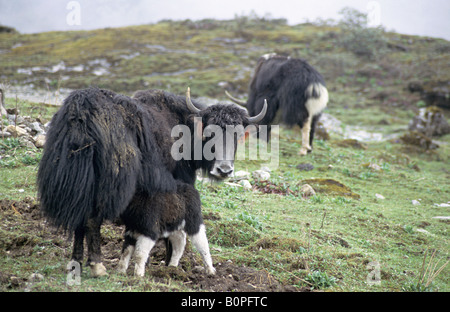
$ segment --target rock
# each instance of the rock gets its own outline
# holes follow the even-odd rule
[[[339,134],[343,134],[342,123],[342,122],[333,116],[327,113],[323,113],[321,116],[320,121],[321,126],[328,132],[331,132]]]
[[[19,126],[9,125],[6,127],[6,131],[12,134],[12,136],[17,137],[23,136],[27,134],[27,131]]]
[[[234,173],[234,177],[237,178],[246,178],[250,177],[250,173],[246,171],[240,170],[241,171],[237,171]]]
[[[420,93],[422,99],[426,102],[428,106],[438,106],[443,108],[450,109],[450,81],[437,81],[417,82],[413,82],[409,83],[408,88],[411,92],[416,92]]]
[[[424,229],[417,229],[414,231],[419,232],[425,234],[431,235],[432,234],[428,231]]]
[[[373,163],[369,163],[369,164],[362,165],[374,171],[381,171],[381,167],[377,164]]]
[[[441,136],[450,133],[450,126],[444,116],[443,111],[439,108],[435,106],[419,109],[419,114],[410,121],[408,126],[410,131],[416,131],[421,133],[428,137],[437,136]]]
[[[436,204],[435,202],[434,206],[441,207],[450,207],[450,202],[446,203]]]
[[[300,187],[300,192],[306,197],[310,197],[316,195],[316,193],[314,189],[309,184],[305,184]]]
[[[34,137],[34,143],[37,148],[43,148],[45,144],[46,138],[46,136],[42,134],[38,134],[38,135]]]
[[[412,200],[412,204],[415,205],[420,205],[420,202],[417,200]]]
[[[223,183],[229,186],[235,187],[239,187],[239,188],[243,186],[240,184],[235,183],[231,182],[225,182]]]
[[[29,124],[30,129],[35,132],[39,134],[45,134],[45,132],[42,128],[42,126],[39,122],[35,121],[37,122],[33,122]]]
[[[409,131],[409,132],[400,137],[400,141],[405,144],[414,146],[424,150],[431,150],[436,149],[440,146],[435,143],[428,137],[421,133],[417,131]]]
[[[8,138],[12,136],[13,135],[9,132],[5,130],[7,129],[3,129],[2,133],[1,131],[0,134],[0,138]]]
[[[434,216],[436,217],[432,217],[432,219],[443,220],[450,220],[450,216]]]
[[[10,124],[13,124],[18,125],[24,123],[25,120],[24,119],[22,116],[18,115],[17,116],[13,114],[8,114],[8,120]]]
[[[312,164],[308,163],[302,163],[298,165],[297,164],[296,168],[301,171],[310,171],[314,169],[314,166]]]
[[[252,173],[253,178],[254,178],[259,181],[266,181],[270,179],[270,173],[266,171],[262,170],[257,170]]]
[[[252,188],[252,186],[250,182],[248,181],[250,180],[242,180],[240,181],[240,185],[242,185],[245,190],[251,190]]]
[[[44,276],[41,274],[37,273],[33,273],[33,275],[32,273],[28,279],[28,281],[34,283],[34,282],[38,282],[44,280]]]
[[[384,200],[385,198],[383,195],[379,194],[376,193],[375,196],[377,199]]]

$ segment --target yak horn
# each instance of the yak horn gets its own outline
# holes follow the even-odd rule
[[[201,110],[196,107],[195,106],[192,102],[190,98],[190,89],[188,86],[186,94],[186,103],[189,110],[193,113],[199,113]]]
[[[262,111],[257,115],[253,117],[249,117],[248,119],[250,123],[258,123],[265,117],[267,110],[268,106],[266,98],[264,101],[264,105]]]
[[[225,93],[229,99],[233,101],[235,103],[241,106],[246,106],[246,102],[233,97],[226,89],[225,92]]]

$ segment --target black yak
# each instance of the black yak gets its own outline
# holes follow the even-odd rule
[[[267,113],[265,117],[260,124],[265,125],[269,125],[268,130],[270,133],[270,124],[281,122],[289,126],[300,125],[302,136],[302,146],[299,152],[300,155],[305,155],[312,150],[313,140],[316,124],[320,117],[321,113],[326,107],[328,100],[328,92],[323,78],[319,72],[302,59],[280,56],[273,53],[262,56],[258,61],[254,75],[249,86],[249,93],[247,102],[236,99],[226,92],[227,96],[233,101],[238,104],[246,107],[250,115],[262,109],[264,100],[267,99],[269,105]]]
[[[153,90],[139,92],[132,98],[107,90],[89,88],[72,92],[64,101],[62,106],[52,119],[37,176],[39,199],[43,213],[51,223],[74,234],[72,259],[81,265],[83,257],[83,244],[85,236],[88,249],[88,262],[93,276],[106,275],[106,270],[102,263],[100,243],[100,229],[104,220],[115,220],[121,216],[127,227],[124,249],[135,241],[137,254],[141,257],[143,250],[150,252],[152,241],[160,237],[170,236],[174,252],[172,264],[179,261],[180,240],[174,238],[183,236],[184,231],[191,236],[204,257],[209,273],[214,272],[205,233],[198,194],[194,187],[196,169],[202,169],[219,180],[229,176],[232,172],[229,167],[233,164],[233,159],[184,159],[176,161],[172,156],[171,149],[174,140],[171,135],[171,129],[177,125],[187,125],[195,134],[194,123],[195,116],[203,121],[201,125],[249,124],[259,122],[265,114],[267,107],[256,117],[249,117],[245,111],[235,106],[217,105],[200,110],[190,101],[163,91]],[[137,275],[143,275],[141,261],[135,271]],[[157,228],[147,222],[158,222]],[[184,201],[183,207],[174,203]],[[219,147],[218,151],[226,150]]]

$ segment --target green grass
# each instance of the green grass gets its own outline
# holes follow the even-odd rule
[[[207,230],[215,263],[231,259],[235,264],[264,269],[284,283],[334,291],[401,291],[416,288],[425,250],[437,249],[437,258],[445,260],[448,255],[448,224],[431,217],[448,214],[447,209],[433,205],[449,201],[448,174],[444,169],[448,164],[449,146],[444,144],[434,155],[414,154],[407,156],[401,152],[402,145],[386,142],[368,145],[366,150],[338,147],[334,140],[317,142],[313,153],[303,158],[296,156],[300,144],[283,139],[294,136],[294,130],[282,129],[280,147],[283,157],[279,167],[271,173],[271,183],[280,189],[296,189],[301,181],[312,178],[333,179],[345,185],[360,196],[359,200],[344,195],[321,193],[309,198],[293,195],[264,194],[258,191],[247,191],[223,184],[196,183],[200,191],[205,215],[212,214],[220,219],[216,221],[207,220]],[[64,265],[70,254],[70,248],[62,242],[49,241],[39,236],[21,237],[27,233],[26,226],[11,222],[20,216],[6,215],[14,228],[8,228],[7,240],[21,241],[34,246],[30,253],[36,255],[31,259],[28,255],[12,256],[2,251],[1,264],[3,272],[24,277],[37,271],[45,276],[45,281],[31,286],[31,290],[47,291],[60,290],[141,290],[165,290],[186,289],[176,280],[167,285],[124,278],[112,272],[109,278],[91,279],[84,274],[82,286],[69,289],[65,285]],[[35,179],[40,150],[34,152],[30,162],[24,160],[31,157],[17,139],[1,141],[5,156],[1,160],[10,163],[0,170],[1,181],[0,192],[4,198],[19,200],[36,197]],[[365,280],[370,271],[365,267],[372,261],[380,262],[382,284],[369,286]],[[448,267],[433,280],[433,290],[448,291]],[[259,170],[258,161],[238,161],[235,170]],[[308,172],[296,170],[294,164],[307,161],[316,168]],[[377,162],[382,170],[374,172],[364,164]],[[102,232],[107,238],[121,240],[120,235]],[[8,223],[2,217],[2,231],[6,230]],[[412,199],[420,200],[420,206],[411,205]],[[376,193],[384,195],[385,200],[375,198]],[[418,232],[423,227],[429,234]],[[47,254],[57,255],[47,260]],[[449,141],[448,135],[442,140]]]

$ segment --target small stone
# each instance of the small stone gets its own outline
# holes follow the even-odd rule
[[[444,207],[450,207],[450,202],[446,203],[436,204],[435,202],[434,206],[446,208]]]
[[[12,134],[4,129],[4,131],[2,132],[0,132],[0,138],[8,138],[12,136]]]
[[[308,184],[305,184],[301,186],[300,191],[305,197],[310,197],[316,195],[316,193],[314,189]]]
[[[234,177],[237,178],[250,177],[250,173],[246,171],[241,170],[239,171],[238,171],[234,173]]]
[[[242,185],[240,184],[235,183],[231,182],[224,182],[224,184],[225,184],[232,187],[242,187]]]
[[[378,165],[373,163],[371,163],[368,165],[368,169],[369,168],[375,171],[380,171],[381,169],[382,168]]]
[[[196,274],[203,273],[205,272],[205,268],[202,266],[195,266],[192,270],[193,273],[198,273]]]
[[[40,123],[38,122],[34,122],[30,124],[29,125],[30,129],[35,132],[40,134],[44,134],[45,132],[42,128]]]
[[[416,231],[422,233],[427,234],[431,234],[431,233],[424,229],[416,229]]]
[[[245,190],[251,190],[252,188],[252,186],[250,182],[248,181],[250,180],[242,180],[241,182],[240,180],[240,185],[242,185]]]
[[[33,275],[32,273],[28,279],[29,282],[38,282],[44,280],[44,276],[41,274],[37,273],[33,273]]]
[[[378,199],[384,200],[385,198],[383,195],[379,194],[375,194],[375,197]]]
[[[27,134],[27,131],[24,129],[20,127],[12,125],[8,125],[6,128],[6,131],[12,134],[14,137],[18,137],[23,136]]]
[[[415,205],[420,205],[420,202],[417,200],[412,200],[412,204]]]
[[[42,134],[38,134],[34,139],[35,143],[34,143],[37,148],[43,148],[45,144],[46,138],[46,136]]]
[[[443,220],[450,220],[450,216],[434,216],[436,217],[432,217],[432,219]]]
[[[261,181],[266,181],[270,179],[270,173],[262,170],[257,170],[252,173],[252,174],[255,179]]]

